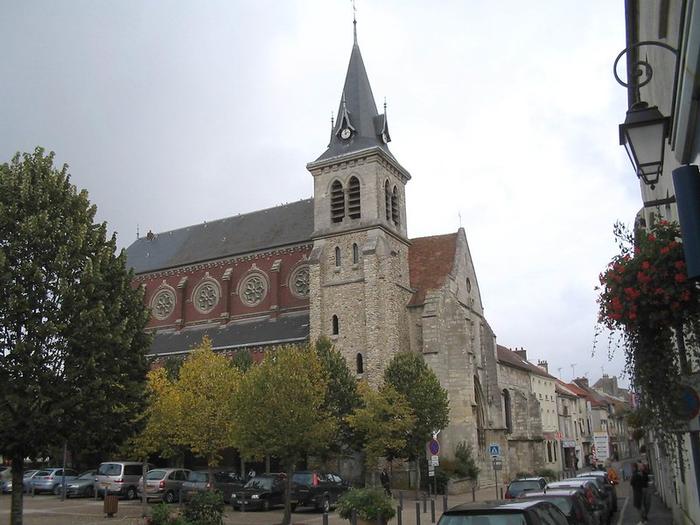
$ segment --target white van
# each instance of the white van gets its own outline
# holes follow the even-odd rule
[[[143,471],[143,463],[123,461],[113,461],[109,462],[104,462],[99,465],[95,480],[95,491],[99,497],[104,497],[105,494],[116,494],[130,500],[135,499],[138,494],[138,483]],[[146,470],[150,470],[152,466],[148,465]]]

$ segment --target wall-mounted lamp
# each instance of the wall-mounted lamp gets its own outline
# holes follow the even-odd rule
[[[634,71],[633,78],[629,83],[622,81],[617,73],[617,64],[624,54],[641,46],[657,46],[668,50],[677,55],[676,49],[662,42],[650,41],[642,41],[634,44],[621,51],[615,60],[613,68],[614,76],[618,83],[627,88],[631,85],[636,91],[635,97],[637,100],[627,112],[625,122],[619,126],[620,145],[624,145],[637,175],[644,183],[654,189],[662,172],[664,159],[665,141],[669,135],[670,123],[670,117],[663,116],[656,106],[651,107],[645,102],[639,100],[639,89],[651,81],[653,74],[652,66],[645,60],[637,59],[627,71]]]

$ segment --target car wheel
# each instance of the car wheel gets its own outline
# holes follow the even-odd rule
[[[91,487],[88,487],[85,493],[88,498],[93,498],[94,496],[94,488],[90,486]]]
[[[326,513],[330,512],[331,506],[329,497],[324,497],[321,508],[322,512]]]
[[[174,492],[170,491],[169,491],[164,495],[164,499],[165,503],[171,504],[174,503],[175,499],[175,495]]]
[[[133,487],[128,487],[127,491],[126,492],[126,499],[128,500],[132,500],[136,498],[137,492],[135,488]]]
[[[53,494],[57,496],[60,496],[62,491],[62,489],[60,485],[56,485],[53,490]]]

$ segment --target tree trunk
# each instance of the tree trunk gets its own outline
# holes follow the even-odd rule
[[[286,465],[285,495],[285,504],[284,511],[283,520],[281,525],[290,525],[291,521],[291,496],[292,478],[294,470],[295,463],[291,462]]]
[[[417,502],[420,498],[420,494],[421,474],[421,464],[420,457],[416,457],[416,490],[415,495]]]
[[[148,507],[146,489],[146,480],[148,468],[147,458],[144,458],[142,465],[142,488],[141,486],[142,494],[142,517],[148,516]],[[105,499],[107,496],[107,492],[105,488]]]
[[[13,488],[11,498],[11,512],[10,521],[11,525],[22,525],[23,521],[22,511],[23,505],[23,475],[24,473],[23,454],[14,454],[12,457],[12,480]]]

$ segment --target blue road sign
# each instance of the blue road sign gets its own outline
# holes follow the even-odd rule
[[[498,457],[501,455],[500,452],[500,445],[496,443],[493,443],[489,445],[489,454],[493,457]]]
[[[438,455],[440,450],[440,446],[438,441],[434,439],[432,439],[429,443],[429,449],[432,455],[436,456]]]

